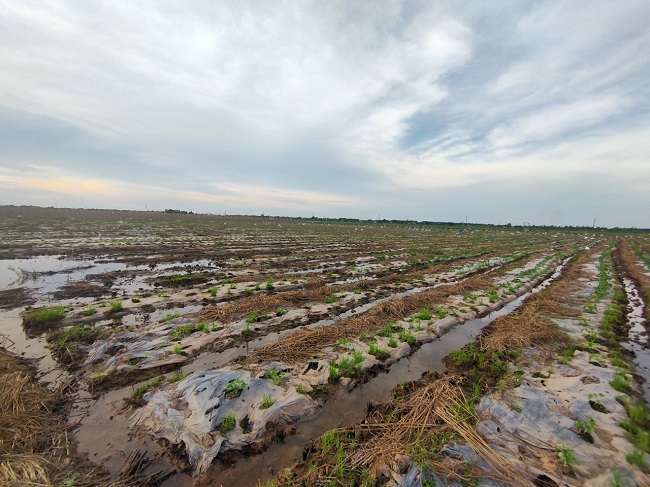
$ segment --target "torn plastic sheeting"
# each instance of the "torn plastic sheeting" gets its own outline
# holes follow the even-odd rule
[[[196,372],[180,382],[172,389],[158,391],[144,398],[149,402],[131,418],[132,424],[143,426],[158,437],[163,437],[174,443],[185,443],[190,463],[197,472],[202,474],[225,444],[229,449],[238,449],[255,441],[263,435],[269,422],[278,425],[293,422],[312,413],[317,405],[308,397],[293,390],[289,392],[267,380],[254,378],[246,371],[222,369],[216,371]],[[238,397],[228,398],[226,394],[227,385],[238,379],[247,384]],[[234,413],[236,421],[235,428],[224,436],[218,430],[220,424],[229,413]],[[245,433],[239,423],[247,416],[249,432]],[[268,397],[274,402],[267,409],[259,409]]]
[[[460,487],[461,484],[454,482],[450,484],[445,482],[443,479],[428,469],[421,471],[420,467],[416,464],[413,464],[405,474],[400,479],[397,487],[422,487],[426,485]]]
[[[476,409],[480,412],[484,412],[497,419],[504,429],[511,433],[524,434],[535,439],[549,442],[558,441],[570,444],[577,443],[581,438],[571,430],[574,422],[564,415],[551,411],[545,404],[553,399],[544,392],[530,386],[522,385],[514,390],[520,401],[522,413],[513,410],[508,406],[487,397],[482,398]]]

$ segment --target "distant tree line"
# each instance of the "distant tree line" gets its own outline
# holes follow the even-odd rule
[[[301,222],[382,225],[420,225],[426,227],[466,229],[506,229],[523,231],[528,230],[547,230],[643,233],[650,233],[650,229],[616,227],[609,229],[605,227],[579,226],[532,225],[494,224],[455,222],[444,222],[391,219],[376,220],[372,219],[312,217],[305,218],[298,217],[259,215],[225,215],[206,213],[205,214],[175,209],[166,209],[162,211],[147,211],[102,209],[62,208],[30,206],[0,205],[0,217],[74,218],[88,218],[121,220],[132,219],[136,220],[149,219],[184,219],[208,221],[271,221]]]

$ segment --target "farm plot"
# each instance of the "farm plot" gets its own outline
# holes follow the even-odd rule
[[[619,270],[633,263],[625,253],[626,243],[620,241],[614,254],[617,265],[611,258],[613,246],[581,252],[548,288],[532,296],[513,314],[495,319],[472,343],[451,352],[446,359],[451,375],[429,374],[395,388],[393,401],[368,405],[363,422],[329,431],[310,445],[302,461],[281,472],[278,482],[268,481],[268,485],[318,485],[327,481],[345,485],[437,485],[482,484],[496,481],[498,485],[648,485],[648,407],[634,378],[648,373],[634,366],[633,358],[622,346],[631,335],[625,313],[630,314]]]
[[[71,222],[37,217],[1,220],[4,231],[0,249],[5,259],[2,274],[3,334],[10,350],[39,356],[50,351],[55,369],[64,372],[78,399],[80,450],[99,457],[112,473],[121,470],[118,443],[127,455],[135,450],[168,452],[164,460],[156,464],[168,471],[183,469],[206,480],[219,478],[212,465],[222,457],[232,462],[237,453],[260,453],[273,441],[291,434],[339,394],[373,380],[381,384],[383,373],[454,328],[501,309],[558,271],[569,258],[602,241],[602,236],[573,233],[474,229],[463,231],[420,225],[337,224],[265,219],[161,220],[78,218]],[[111,445],[88,445],[85,439],[100,424],[111,430]]]

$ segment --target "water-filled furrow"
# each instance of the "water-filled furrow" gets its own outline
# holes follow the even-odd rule
[[[650,352],[647,325],[644,314],[645,308],[643,298],[636,285],[629,277],[623,277],[623,286],[627,296],[626,319],[628,327],[627,338],[625,341],[621,342],[623,346],[634,354],[633,360],[637,374],[646,378],[642,385],[645,400],[650,404]]]

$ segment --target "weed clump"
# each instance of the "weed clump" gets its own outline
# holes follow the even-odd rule
[[[23,315],[23,325],[26,331],[37,333],[52,327],[62,320],[65,315],[65,310],[64,306],[59,305],[55,306],[34,308],[28,308]]]

